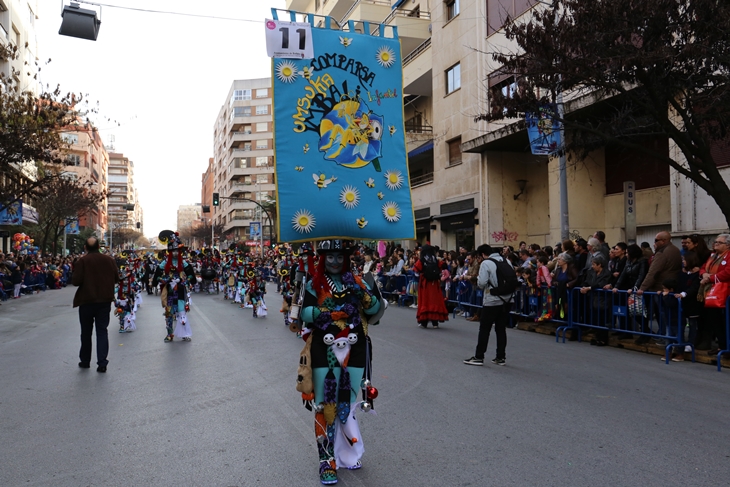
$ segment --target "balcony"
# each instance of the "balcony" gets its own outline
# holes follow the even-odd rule
[[[429,37],[404,57],[403,61],[404,93],[410,95],[432,96],[432,61],[431,40]]]
[[[422,11],[418,8],[412,10],[408,10],[404,8],[394,9],[382,22],[382,23],[397,27],[398,35],[401,42],[403,53],[410,53],[426,40],[431,38],[431,17],[430,12]]]
[[[257,167],[250,167],[232,168],[229,173],[229,177],[232,178],[240,177],[249,175],[266,174],[273,174],[274,170],[273,165],[269,166]],[[250,187],[254,187],[253,183]]]
[[[427,184],[432,183],[434,179],[434,172],[422,174],[410,178],[411,188],[415,188]]]

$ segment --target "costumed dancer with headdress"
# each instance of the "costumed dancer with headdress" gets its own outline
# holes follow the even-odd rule
[[[195,271],[190,263],[183,259],[184,248],[177,232],[166,230],[158,235],[159,242],[166,243],[168,248],[166,260],[159,265],[153,280],[154,287],[162,283],[161,301],[163,306],[167,332],[164,342],[172,342],[176,335],[186,341],[191,341],[192,332],[187,315],[190,304],[190,289],[196,281]]]
[[[300,355],[300,365],[298,371],[297,386],[306,408],[315,411],[315,432],[319,457],[320,480],[324,485],[337,483],[337,468],[359,469],[364,448],[355,413],[370,411],[378,390],[371,385],[371,344],[368,334],[368,325],[377,323],[385,309],[376,287],[350,272],[351,242],[344,240],[325,240],[320,243],[318,250],[320,259],[311,281],[307,282],[301,315],[304,326],[302,331],[306,344]],[[362,391],[361,401],[357,401],[358,391]]]
[[[132,332],[136,330],[136,324],[134,312],[136,310],[134,284],[134,274],[132,264],[129,262],[130,256],[127,250],[120,252],[116,259],[117,265],[119,269],[120,278],[118,283],[115,303],[116,307],[115,312],[119,319],[119,333]]]
[[[263,297],[266,291],[265,286],[265,282],[257,265],[257,261],[250,261],[245,270],[245,278],[247,292],[246,295],[247,297],[246,302],[251,304],[253,308],[253,317],[266,316],[266,306]],[[243,305],[240,307],[248,307]]]

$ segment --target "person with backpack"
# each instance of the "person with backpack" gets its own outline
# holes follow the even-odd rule
[[[437,259],[434,247],[428,245],[424,245],[421,250],[420,258],[413,267],[413,271],[419,275],[418,296],[417,313],[416,318],[420,328],[427,328],[429,320],[433,325],[434,330],[439,328],[439,322],[443,322],[448,321],[448,312],[446,308],[440,282],[442,270],[446,269],[446,264]]]
[[[491,362],[495,364],[504,366],[506,362],[506,328],[509,321],[509,315],[512,304],[513,297],[518,285],[516,273],[512,265],[488,244],[483,244],[477,248],[477,252],[483,259],[480,268],[477,283],[479,288],[484,289],[483,306],[481,312],[479,332],[475,355],[462,362],[468,365],[482,366],[487,348],[492,327],[494,326],[497,339],[496,357]]]

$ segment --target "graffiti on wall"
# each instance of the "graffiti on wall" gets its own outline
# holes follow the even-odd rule
[[[507,230],[501,230],[503,231],[493,232],[491,235],[492,240],[495,242],[506,242],[517,241],[520,235],[516,232],[512,232]]]

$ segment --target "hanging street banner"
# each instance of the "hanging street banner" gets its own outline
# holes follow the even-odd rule
[[[561,137],[562,127],[559,121],[555,120],[555,116],[558,112],[557,105],[543,105],[537,114],[533,113],[526,113],[526,125],[532,153],[534,155],[551,155],[562,149],[562,139]]]
[[[80,232],[79,223],[77,219],[66,219],[66,224],[65,233],[69,235],[73,235],[81,233]]]
[[[334,22],[325,17],[324,27],[311,27],[313,59],[272,58],[274,111],[275,163],[279,236],[285,242],[309,241],[330,238],[349,238],[359,240],[392,240],[415,239],[415,227],[406,149],[403,114],[401,49],[396,27],[364,23],[363,30],[373,35],[356,33],[354,22],[349,22],[346,31],[329,28]],[[266,21],[266,30],[280,29],[279,23]],[[312,25],[316,17],[309,15],[309,21]],[[290,32],[288,42],[295,42]],[[272,11],[277,22],[277,10]]]
[[[255,240],[261,237],[261,223],[259,222],[251,222],[250,225],[250,238]]]
[[[9,205],[8,207],[0,211],[0,225],[22,225],[23,221],[23,207],[22,200],[17,200]]]

